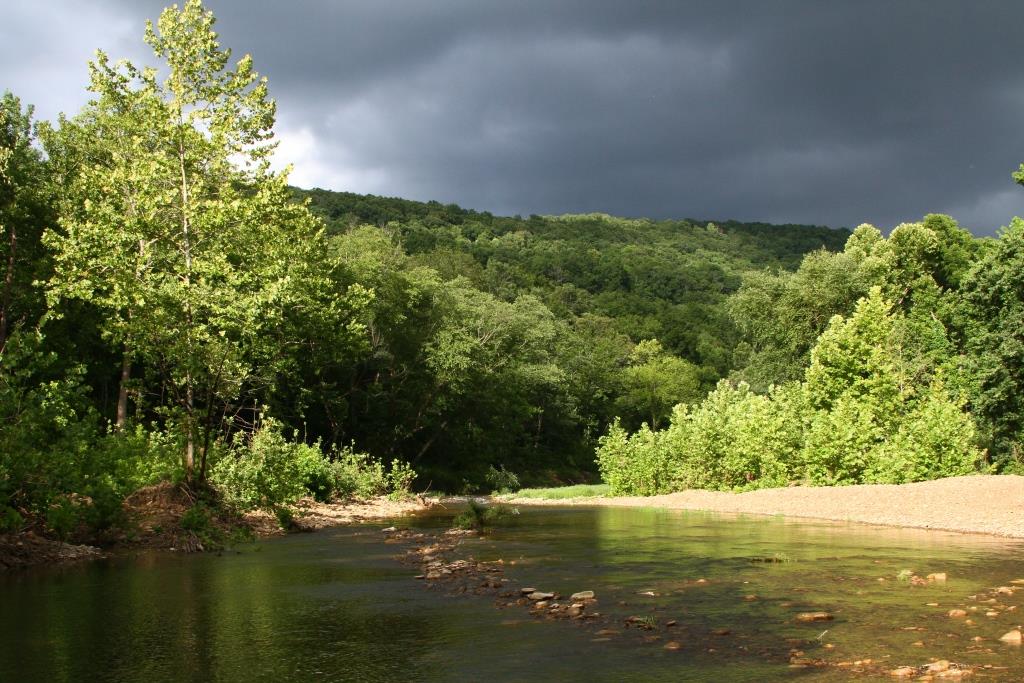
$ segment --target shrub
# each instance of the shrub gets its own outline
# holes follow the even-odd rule
[[[453,528],[481,531],[490,526],[508,519],[518,514],[518,510],[502,504],[487,506],[470,499],[466,510],[455,517],[452,524]]]
[[[285,530],[290,530],[295,525],[294,514],[290,508],[286,506],[280,506],[275,508],[274,512],[280,527]]]
[[[237,436],[229,454],[219,460],[212,469],[210,479],[221,491],[226,502],[240,509],[264,508],[269,509],[296,501],[307,492],[306,478],[312,468],[307,463],[313,457],[308,451],[316,450],[316,457],[322,457],[317,446],[288,442],[284,437],[279,426],[275,421],[268,419],[250,437]]]
[[[179,525],[182,530],[188,531],[201,536],[209,534],[212,528],[212,523],[209,509],[206,504],[199,502],[188,509],[180,518]]]
[[[492,465],[490,465],[485,475],[485,480],[495,493],[510,493],[520,488],[520,480],[516,474],[505,469],[503,464],[498,470]]]
[[[391,467],[387,475],[389,494],[392,498],[399,499],[406,498],[411,495],[411,489],[413,482],[417,476],[415,471],[410,464],[396,458],[392,460]]]
[[[654,432],[644,425],[634,435],[629,435],[617,419],[610,427],[608,433],[600,438],[597,453],[597,462],[603,481],[609,484],[611,495],[652,495],[673,490],[674,480],[672,465],[663,447],[662,432]]]
[[[341,497],[368,498],[388,493],[389,481],[384,469],[384,464],[365,453],[355,452],[350,445],[334,453],[331,465],[331,474],[335,493]]]

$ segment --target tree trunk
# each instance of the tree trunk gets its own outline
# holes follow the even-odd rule
[[[126,422],[128,406],[128,383],[130,382],[132,369],[132,360],[126,348],[123,355],[116,414],[115,428],[118,431],[122,430]]]

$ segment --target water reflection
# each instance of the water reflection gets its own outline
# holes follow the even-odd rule
[[[598,593],[600,609],[614,622],[633,614],[650,616],[661,625],[675,619],[683,648],[673,653],[629,635],[606,642],[578,623],[536,621],[520,608],[496,608],[489,599],[429,590],[410,578],[413,571],[392,558],[401,548],[385,544],[378,526],[355,527],[270,541],[225,556],[147,556],[0,576],[0,681],[422,681],[709,680],[847,679],[849,674],[838,669],[801,671],[788,668],[794,642],[809,655],[839,662],[870,657],[897,665],[924,663],[931,657],[1011,667],[994,676],[1021,681],[1020,652],[999,646],[995,639],[1019,620],[1015,612],[1000,608],[997,618],[971,613],[972,625],[945,616],[951,605],[975,605],[967,597],[1019,578],[1021,545],[983,537],[827,523],[656,510],[575,508],[524,510],[517,524],[464,544],[460,552],[486,559],[504,559],[512,586],[528,584],[565,593],[588,589]],[[921,574],[946,571],[947,583],[915,587],[896,579],[903,568]],[[794,623],[795,611],[828,610],[836,619],[824,625]],[[417,524],[440,527],[444,520],[427,520]],[[1008,596],[1004,608],[1018,604]]]

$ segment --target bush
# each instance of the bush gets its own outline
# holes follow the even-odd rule
[[[268,419],[249,437],[237,436],[229,453],[215,464],[210,475],[211,482],[220,489],[226,502],[240,509],[264,508],[270,509],[293,502],[307,493],[307,478],[318,470],[309,461],[323,458],[318,446],[286,441],[276,421]]]
[[[335,493],[342,498],[368,498],[388,493],[389,481],[384,469],[383,463],[364,453],[355,452],[350,445],[334,453],[331,465],[331,474]]]
[[[518,510],[502,504],[487,506],[470,499],[467,509],[455,517],[452,524],[453,528],[480,531],[499,522],[504,521],[518,514]]]
[[[285,531],[292,529],[295,525],[294,514],[292,510],[286,506],[282,506],[275,508],[274,512],[280,527]]]
[[[674,490],[673,466],[664,448],[663,432],[653,432],[645,423],[637,433],[629,435],[617,419],[610,427],[608,433],[600,438],[597,453],[597,462],[603,481],[608,484],[612,495],[653,495]]]
[[[485,475],[485,480],[495,493],[510,493],[521,488],[520,480],[516,474],[505,469],[503,464],[498,470],[492,465],[490,465]]]
[[[205,503],[199,502],[188,509],[180,518],[179,525],[182,530],[191,532],[197,535],[202,536],[208,535],[212,528],[212,523],[209,509]]]
[[[417,476],[415,471],[410,464],[396,458],[392,460],[391,467],[387,475],[389,491],[389,495],[395,499],[402,499],[410,496],[413,482]]]

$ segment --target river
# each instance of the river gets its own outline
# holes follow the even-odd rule
[[[991,537],[782,518],[624,508],[523,508],[512,524],[462,541],[454,556],[502,561],[509,591],[529,586],[566,595],[585,589],[595,591],[600,619],[551,621],[489,596],[451,595],[446,586],[413,579],[419,568],[396,560],[405,546],[388,541],[382,524],[352,526],[264,541],[218,555],[141,554],[73,566],[45,568],[0,575],[0,681],[138,681],[360,681],[697,681],[866,680],[900,666],[919,666],[940,658],[975,668],[974,680],[1024,680],[1024,652],[997,639],[1024,621],[1016,606],[1024,601],[1024,585],[1018,595],[992,592],[1024,576],[1024,544]],[[436,515],[395,521],[430,532],[443,530],[449,519]],[[797,613],[825,611],[834,619],[802,624]],[[623,625],[630,616],[640,617],[650,630]],[[909,580],[945,572],[945,582]],[[967,616],[949,617],[951,609],[964,609]]]

